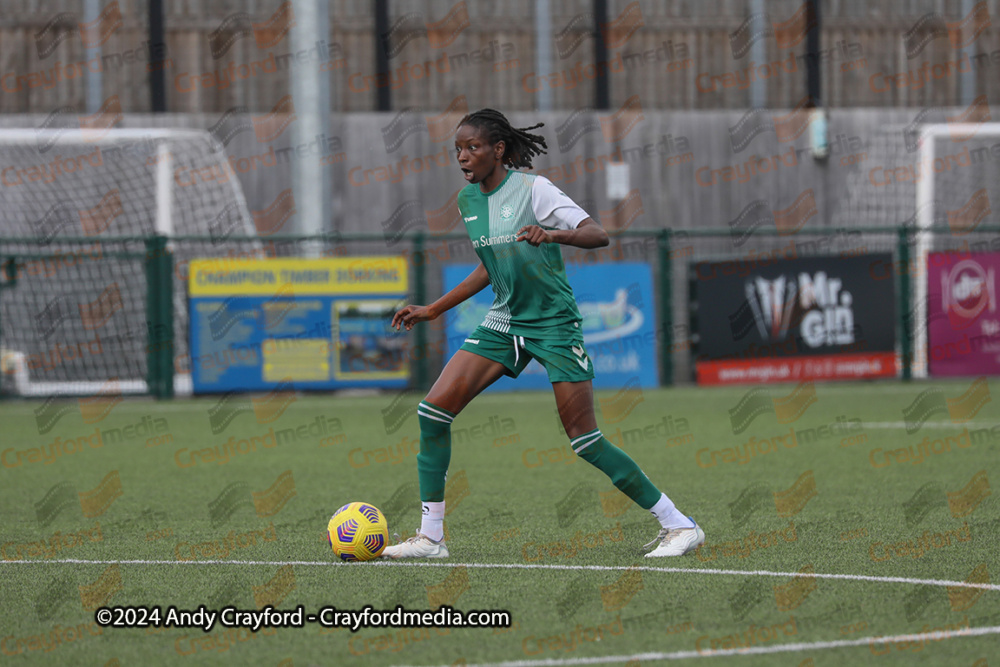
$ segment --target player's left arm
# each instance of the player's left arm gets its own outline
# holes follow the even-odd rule
[[[544,243],[557,243],[587,249],[609,246],[609,237],[606,231],[597,223],[593,219],[588,217],[579,223],[576,228],[567,230],[559,229],[548,230],[538,225],[531,225],[523,227],[518,233],[517,241],[525,241],[534,246],[538,246]]]
[[[532,185],[532,209],[538,224],[524,226],[517,232],[517,241],[525,241],[536,247],[544,243],[557,243],[587,249],[607,246],[610,242],[606,231],[569,197],[555,186],[550,180],[542,176],[537,176]]]

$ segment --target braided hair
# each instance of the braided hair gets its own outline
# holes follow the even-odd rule
[[[546,153],[547,144],[543,136],[529,133],[528,131],[542,127],[544,122],[525,128],[514,128],[503,114],[493,109],[486,108],[466,115],[457,126],[469,125],[484,131],[490,144],[495,144],[501,140],[505,142],[505,150],[501,160],[506,167],[514,169],[520,168],[531,169],[533,157]]]

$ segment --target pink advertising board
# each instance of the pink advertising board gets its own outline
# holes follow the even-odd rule
[[[941,252],[928,255],[928,299],[927,318],[929,370],[932,376],[967,376],[1000,375],[1000,312],[998,308],[998,295],[1000,288],[996,278],[1000,273],[1000,253],[977,253]]]

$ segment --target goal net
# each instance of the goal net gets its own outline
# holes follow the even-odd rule
[[[223,255],[237,247],[246,254],[246,242],[235,243],[232,237],[256,235],[243,193],[219,143],[207,131],[159,129],[66,130],[0,129],[0,262],[16,266],[16,283],[5,277],[0,285],[0,392],[34,396],[93,394],[110,390],[123,393],[146,393],[148,341],[152,324],[147,314],[147,249],[144,239],[154,236],[196,235],[212,237],[209,254]],[[185,287],[179,271],[172,284],[174,357],[187,355]],[[206,246],[170,245],[175,267],[185,267],[188,253],[206,253]],[[190,376],[175,376],[175,392],[190,393]]]
[[[928,255],[933,252],[975,253],[1000,251],[995,230],[998,224],[1000,207],[1000,123],[965,122],[961,123],[934,123],[923,125],[919,132],[916,163],[921,171],[915,185],[915,242],[912,301],[912,336],[914,343],[913,377],[926,377],[928,373]]]
[[[928,256],[934,252],[970,252],[999,251],[996,230],[1000,219],[1000,123],[966,121],[989,119],[988,107],[978,103],[967,109],[927,109],[917,112],[902,110],[898,116],[906,121],[879,126],[867,136],[863,158],[847,176],[843,195],[831,216],[832,225],[838,229],[895,228],[912,227],[910,263],[905,272],[910,278],[909,302],[906,312],[912,346],[912,375],[919,378],[928,376]],[[890,271],[898,282],[904,269],[897,255]],[[888,267],[878,267],[880,277],[890,278]],[[879,249],[890,250],[897,244],[893,241]]]

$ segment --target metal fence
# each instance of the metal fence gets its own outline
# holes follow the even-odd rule
[[[387,254],[385,236],[378,234],[319,236],[228,237],[224,243],[207,236],[93,238],[60,238],[56,243],[30,238],[0,238],[0,353],[3,363],[0,394],[24,394],[24,385],[36,396],[97,393],[103,384],[115,378],[127,393],[147,393],[163,399],[190,386],[191,357],[188,346],[187,266],[193,258],[349,257],[392,254],[406,258],[411,288],[409,303],[430,303],[443,292],[442,267],[477,261],[466,235],[414,233],[401,236]],[[945,226],[919,230],[911,226],[808,231],[786,234],[774,229],[757,229],[750,235],[732,228],[625,230],[612,236],[609,247],[591,250],[564,248],[568,275],[587,264],[646,263],[654,270],[656,348],[661,385],[691,382],[699,338],[692,326],[699,308],[710,308],[712,304],[694,304],[691,287],[692,268],[700,261],[730,261],[734,271],[749,273],[784,259],[807,257],[853,257],[890,252],[891,265],[869,267],[873,277],[894,282],[899,377],[909,380],[914,362],[913,336],[924,324],[914,320],[916,280],[923,276],[916,249],[965,253],[1000,250],[1000,227],[982,227],[959,233]],[[404,348],[411,365],[411,388],[426,389],[446,360],[445,332],[441,326],[415,326]]]

